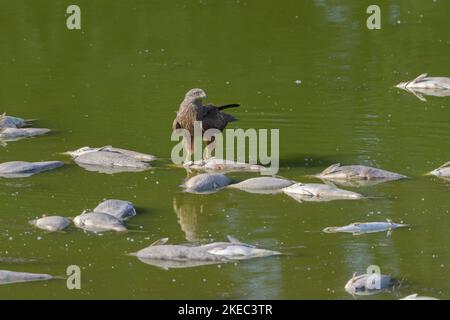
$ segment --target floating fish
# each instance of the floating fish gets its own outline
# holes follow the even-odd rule
[[[237,189],[251,193],[270,194],[282,192],[282,189],[290,186],[297,182],[281,178],[271,177],[255,177],[257,178],[252,178],[233,184],[231,184],[227,187]]]
[[[389,236],[391,232],[394,229],[402,227],[407,227],[410,225],[404,224],[400,224],[394,223],[390,220],[388,218],[386,222],[373,222],[359,223],[361,222],[352,223],[346,226],[336,227],[328,227],[323,230],[326,233],[336,233],[340,232],[347,233],[351,233],[354,235],[359,235],[367,233],[373,233],[387,231]]]
[[[281,255],[281,252],[264,249],[260,249],[254,246],[240,242],[240,241],[228,235],[229,242],[216,242],[208,244],[195,246],[196,245],[167,245],[168,238],[164,238],[157,241],[148,247],[130,255],[138,257],[142,261],[148,264],[155,265],[166,269],[171,268],[191,267],[208,264],[223,263],[239,260],[243,260],[261,257],[266,257],[276,255]]]
[[[46,171],[61,167],[64,163],[57,161],[33,162],[15,161],[10,162],[2,163],[0,165],[0,177],[11,178],[19,178],[28,177],[35,174]]]
[[[231,180],[226,176],[222,174],[216,173],[204,173],[195,176],[187,180],[182,186],[186,192],[195,193],[212,193],[221,189],[226,186],[230,184]]]
[[[75,226],[84,230],[92,232],[97,233],[108,231],[124,232],[128,230],[124,225],[122,221],[111,215],[105,213],[93,212],[85,212],[80,215],[75,217],[73,220]]]
[[[325,184],[314,184],[316,183],[309,184],[297,183],[282,189],[282,191],[290,196],[296,200],[300,202],[307,201],[317,202],[337,200],[342,199],[354,200],[359,199],[364,199],[364,196],[358,193],[337,188],[337,187]]]
[[[113,199],[109,199],[102,202],[94,209],[94,212],[100,212],[108,214],[113,216],[120,220],[126,220],[135,216],[136,215],[136,211],[132,203],[127,201]]]
[[[59,231],[61,231],[65,229],[71,224],[71,220],[67,218],[59,216],[46,216],[41,218],[29,221],[29,223],[35,226],[40,229],[52,232]]]

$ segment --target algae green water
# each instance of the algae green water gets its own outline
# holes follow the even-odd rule
[[[415,292],[440,298],[450,298],[449,204],[450,182],[423,175],[450,159],[450,97],[429,97],[426,103],[392,86],[426,72],[435,76],[450,76],[449,1],[380,1],[382,30],[368,30],[366,25],[368,1],[205,1],[80,1],[82,30],[66,29],[66,1],[0,1],[0,26],[0,112],[37,120],[34,125],[53,129],[51,135],[9,143],[0,149],[0,161],[64,160],[66,167],[24,179],[0,179],[0,257],[28,259],[26,261],[0,261],[0,269],[64,275],[68,265],[79,265],[82,270],[82,290],[67,290],[65,280],[57,280],[0,286],[0,299],[37,298],[249,299],[353,299],[343,288],[354,272],[364,272],[368,265],[379,265],[382,272],[403,280],[401,288],[393,292],[369,297],[375,299],[395,299]],[[316,173],[334,163],[370,165],[405,174],[411,179],[353,189],[371,198],[367,200],[299,203],[285,195],[256,195],[228,189],[209,195],[184,194],[179,187],[187,173],[182,169],[170,167],[171,124],[185,91],[194,87],[204,88],[211,103],[241,103],[241,108],[230,111],[241,121],[229,127],[280,129],[280,175],[301,182],[317,182],[304,176]],[[172,244],[193,241],[223,241],[228,233],[245,242],[292,254],[243,262],[166,271],[143,263],[125,253],[137,251],[160,238],[169,237]],[[33,228],[26,221],[46,213],[73,217],[88,208],[93,208],[106,197],[133,201],[139,214],[130,221],[129,229],[141,232],[89,234],[73,227],[62,233],[46,233]],[[149,172],[107,175],[83,170],[60,152],[87,146],[111,145],[153,154],[161,158]],[[381,233],[360,236],[321,233],[324,227],[389,219],[410,224],[412,228],[395,230],[391,236]],[[238,181],[250,174],[234,174],[230,176]]]

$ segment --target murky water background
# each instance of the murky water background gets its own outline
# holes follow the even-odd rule
[[[363,272],[368,265],[378,264],[383,272],[404,280],[399,291],[370,298],[391,299],[414,293],[442,298],[450,297],[449,204],[450,182],[422,175],[450,159],[450,98],[429,98],[427,103],[391,86],[425,72],[449,77],[449,2],[440,0],[381,2],[382,30],[370,31],[366,27],[368,1],[288,1],[276,5],[271,1],[76,1],[82,11],[82,31],[68,31],[65,26],[65,3],[58,1],[0,1],[0,79],[1,83],[0,110],[13,115],[39,119],[35,125],[55,130],[50,136],[10,143],[0,150],[0,161],[62,160],[68,164],[63,168],[26,179],[0,179],[0,257],[33,259],[22,263],[0,262],[0,269],[64,275],[67,265],[76,264],[82,267],[82,290],[68,291],[63,280],[0,286],[0,298],[196,298],[352,299],[342,288],[354,272]],[[242,107],[231,112],[241,120],[232,127],[280,129],[281,176],[304,182],[314,181],[303,176],[319,172],[334,163],[371,165],[406,174],[412,179],[356,189],[371,200],[300,204],[285,195],[258,195],[229,190],[206,196],[183,194],[178,187],[186,176],[185,170],[167,167],[173,144],[170,140],[172,119],[185,92],[192,87],[204,87],[212,103],[242,103]],[[165,271],[142,263],[124,253],[140,250],[158,238],[169,237],[172,243],[202,240],[224,240],[229,233],[246,242],[292,253],[288,256],[253,260],[232,264]],[[66,233],[47,234],[30,226],[26,221],[45,213],[73,217],[108,197],[132,201],[140,211],[128,226],[139,233],[92,235],[71,227]],[[110,145],[154,154],[162,158],[150,172],[109,175],[87,172],[58,153],[84,146]],[[411,224],[413,228],[396,230],[389,238],[383,233],[360,236],[321,233],[322,228],[359,221],[382,221],[386,218]],[[250,175],[234,173],[233,178],[239,180]]]

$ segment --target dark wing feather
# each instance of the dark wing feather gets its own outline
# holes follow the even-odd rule
[[[229,122],[236,121],[237,119],[230,115],[220,111],[219,108],[213,105],[205,105],[198,108],[197,119],[202,121],[203,130],[207,130],[211,128],[215,128],[219,130],[223,130]]]
[[[216,107],[220,110],[223,110],[229,108],[233,108],[238,107],[241,105],[239,104],[229,104],[220,106]]]

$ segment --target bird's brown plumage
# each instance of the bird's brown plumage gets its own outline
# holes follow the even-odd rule
[[[205,105],[202,104],[202,99],[206,97],[206,95],[202,89],[192,89],[187,92],[184,99],[181,104],[176,117],[173,122],[172,128],[173,130],[180,129],[185,129],[189,131],[192,139],[194,135],[194,121],[202,121],[202,128],[203,132],[209,129],[216,129],[223,131],[229,122],[237,121],[237,119],[231,115],[220,111],[229,108],[238,107],[240,104],[232,104],[220,106],[215,106],[211,104]],[[191,149],[194,147],[191,143]]]

